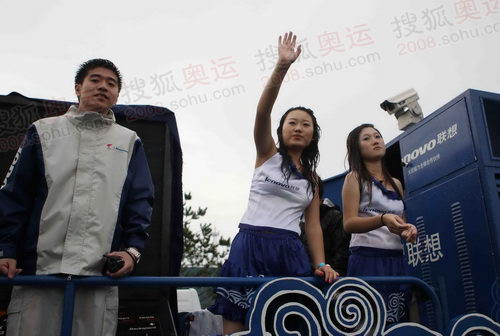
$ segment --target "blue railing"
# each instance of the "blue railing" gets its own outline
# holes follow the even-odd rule
[[[64,286],[65,291],[61,332],[61,336],[71,336],[73,314],[74,310],[75,290],[77,286],[122,286],[131,287],[144,286],[167,287],[200,287],[223,286],[240,286],[257,287],[270,281],[278,279],[274,277],[239,278],[209,277],[138,277],[132,276],[118,279],[114,279],[109,277],[90,277],[66,278],[51,276],[17,276],[11,280],[2,276],[0,279],[0,286],[5,285],[55,286]],[[359,277],[370,284],[406,284],[415,286],[421,289],[432,302],[434,306],[438,332],[442,332],[445,321],[443,319],[441,304],[433,288],[418,278],[412,277]],[[322,279],[313,277],[299,278],[320,288],[328,285]]]

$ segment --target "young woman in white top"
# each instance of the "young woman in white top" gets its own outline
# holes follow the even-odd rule
[[[279,55],[277,64],[259,100],[254,128],[254,137],[257,155],[250,193],[248,207],[239,226],[240,230],[233,241],[228,259],[222,267],[221,276],[306,276],[311,274],[314,268],[314,275],[323,276],[326,281],[331,283],[338,275],[325,261],[319,213],[320,203],[319,189],[321,181],[315,170],[319,159],[318,144],[320,130],[312,110],[302,107],[290,108],[282,117],[277,131],[278,141],[277,146],[271,134],[271,111],[286,73],[301,51],[301,46],[296,47],[296,36],[290,32],[279,38]],[[218,295],[216,302],[210,309],[213,313],[223,315],[224,319],[224,334],[244,330],[245,315],[251,304],[253,288],[238,287],[224,288],[219,287],[215,290]],[[310,255],[310,259],[299,237],[300,232],[299,223],[303,214],[305,219],[305,227]]]
[[[415,241],[417,233],[415,226],[406,222],[404,215],[404,204],[402,200],[403,189],[400,181],[391,176],[384,163],[386,149],[384,141],[379,131],[370,124],[363,124],[351,131],[347,139],[347,155],[350,171],[346,176],[342,192],[343,208],[343,222],[345,231],[351,233],[349,265],[348,265],[347,276],[401,276],[406,275],[404,264],[402,239],[411,242]],[[373,286],[381,293],[385,300],[389,322],[396,322],[407,319],[409,292],[406,286]]]

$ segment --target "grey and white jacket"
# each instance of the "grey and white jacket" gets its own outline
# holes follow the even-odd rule
[[[132,246],[142,251],[147,235],[146,230],[150,224],[153,198],[153,185],[142,143],[136,133],[117,124],[112,110],[105,115],[94,112],[79,113],[76,106],[72,106],[65,115],[38,120],[31,125],[0,190],[0,258],[15,258],[25,274],[49,274],[98,275],[102,269],[102,254]]]

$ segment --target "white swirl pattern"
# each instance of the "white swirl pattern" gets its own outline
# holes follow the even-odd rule
[[[382,296],[374,289],[365,282],[359,279],[346,277],[338,280],[324,293],[317,288],[298,278],[283,278],[269,282],[261,286],[253,297],[253,304],[249,313],[248,325],[249,330],[232,335],[256,335],[260,336],[281,335],[354,335],[395,336],[442,336],[442,334],[415,323],[399,323],[384,331],[387,314]],[[446,335],[453,336],[463,335],[463,331],[486,330],[500,335],[500,324],[483,315],[477,314],[469,314],[452,321]],[[289,330],[284,322],[292,316],[302,322],[302,327],[297,330]],[[393,299],[395,310],[394,316],[399,316],[401,295],[397,295]],[[283,301],[283,296],[291,294],[298,299],[302,302]],[[281,302],[277,308],[273,303]],[[271,322],[266,324],[266,319]],[[271,326],[271,330],[266,330]]]

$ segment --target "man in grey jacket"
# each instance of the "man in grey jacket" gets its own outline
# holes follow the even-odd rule
[[[139,260],[147,235],[146,230],[150,223],[153,198],[153,185],[142,143],[136,133],[117,124],[111,108],[116,102],[121,88],[121,76],[115,65],[108,60],[94,59],[81,64],[75,78],[75,90],[79,103],[73,106],[62,116],[40,119],[31,125],[0,190],[0,272],[11,278],[18,274],[34,275],[83,276],[100,275],[104,264],[103,255],[119,256],[123,261],[123,266],[115,272],[106,274],[116,278],[129,274]],[[63,292],[62,288],[38,288],[22,286],[14,288],[8,312],[8,335],[57,335],[60,331],[62,311]],[[115,335],[117,320],[118,298],[116,286],[77,289],[72,335]]]

